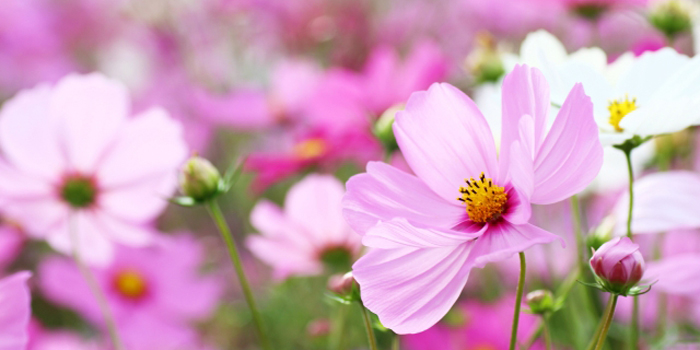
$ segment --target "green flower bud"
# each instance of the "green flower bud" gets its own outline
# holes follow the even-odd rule
[[[553,312],[555,307],[555,303],[553,295],[549,290],[536,290],[531,292],[526,295],[526,302],[530,308],[531,312],[535,314],[543,314]]]
[[[690,1],[680,0],[668,0],[657,2],[652,8],[648,18],[650,23],[665,35],[667,38],[672,39],[682,33],[691,31],[692,25],[692,20],[695,10],[694,6]]]
[[[475,83],[479,84],[491,82],[497,82],[505,73],[505,69],[500,56],[501,52],[495,38],[486,32],[479,32],[476,37],[476,46],[468,56],[465,62],[466,70],[473,75]]]
[[[397,112],[403,110],[406,106],[403,104],[398,104],[391,107],[384,112],[377,121],[374,126],[373,133],[380,141],[388,152],[392,152],[398,150],[398,145],[393,130],[393,124],[395,120],[395,116]]]
[[[219,186],[221,179],[219,171],[207,160],[201,157],[195,155],[188,160],[183,167],[179,179],[181,192],[186,196],[190,197],[198,202],[208,200],[219,193]]]

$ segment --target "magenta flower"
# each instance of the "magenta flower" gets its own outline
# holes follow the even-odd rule
[[[150,232],[141,226],[154,219],[168,203],[165,199],[175,189],[177,168],[187,155],[180,125],[171,120],[163,109],[150,109],[133,118],[129,118],[130,99],[124,85],[99,75],[84,75],[69,75],[54,86],[42,85],[20,93],[5,104],[0,112],[0,147],[5,159],[0,164],[0,205],[8,217],[18,223],[32,236],[45,239],[56,249],[64,253],[72,253],[73,247],[69,226],[69,216],[73,218],[80,254],[86,261],[96,264],[106,264],[111,260],[113,251],[112,242],[141,247],[150,242]]]
[[[113,264],[105,268],[94,268],[93,272],[106,296],[121,336],[130,348],[156,348],[154,342],[169,343],[186,343],[197,336],[189,323],[209,317],[218,303],[222,288],[220,281],[214,276],[200,276],[199,269],[204,258],[202,247],[191,238],[184,236],[178,238],[160,237],[152,247],[138,248],[121,247],[117,250]],[[44,261],[39,268],[39,284],[45,296],[57,303],[74,309],[85,318],[98,325],[104,324],[98,304],[75,264],[64,258],[53,258]]]
[[[329,175],[310,175],[290,189],[286,199],[284,212],[276,205],[268,201],[260,201],[251,212],[251,224],[263,234],[248,237],[247,245],[256,256],[274,268],[274,277],[285,278],[291,275],[312,275],[322,273],[325,264],[332,268],[348,269],[361,248],[360,237],[354,234],[343,218],[341,204],[344,190],[341,182]]]
[[[617,237],[604,244],[595,252],[590,261],[590,264],[605,290],[619,294],[626,295],[642,278],[644,274],[644,260],[637,244],[633,243],[628,237]]]
[[[512,319],[515,300],[514,295],[509,295],[491,304],[472,300],[458,303],[451,313],[450,321],[440,323],[421,333],[403,336],[403,343],[407,350],[501,350],[508,349],[510,333],[509,327],[505,327]],[[535,332],[538,325],[538,317],[530,314],[522,314],[520,320],[520,326],[518,330],[518,341],[522,344]],[[529,349],[540,350],[544,349],[542,342],[537,342]]]
[[[413,93],[405,110],[397,114],[394,130],[400,148],[416,177],[382,163],[368,163],[367,172],[349,179],[343,205],[346,220],[363,238],[362,243],[372,249],[353,266],[365,306],[378,315],[383,324],[398,333],[415,333],[427,329],[443,317],[461,293],[472,267],[482,267],[490,262],[503,260],[534,245],[555,241],[559,237],[528,223],[531,211],[530,203],[547,204],[562,200],[582,190],[596,175],[602,163],[602,148],[599,142],[590,99],[585,94],[580,84],[573,88],[549,131],[546,122],[550,103],[548,86],[540,71],[526,66],[517,66],[503,83],[503,126],[499,156],[488,124],[472,100],[449,84],[433,84],[428,91]]]
[[[28,329],[31,312],[30,303],[30,292],[26,282],[31,275],[29,272],[19,272],[0,280],[0,349],[5,350],[24,350],[28,340]]]

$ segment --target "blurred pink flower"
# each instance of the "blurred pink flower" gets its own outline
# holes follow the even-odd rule
[[[26,240],[26,237],[19,227],[7,222],[3,222],[0,226],[0,270],[4,269],[18,257]]]
[[[343,205],[346,220],[363,238],[362,243],[372,249],[353,266],[353,273],[360,286],[364,304],[379,316],[382,324],[400,334],[420,332],[430,327],[444,316],[462,291],[472,267],[482,267],[490,262],[501,261],[536,244],[548,243],[561,238],[528,223],[531,212],[530,203],[547,204],[560,201],[582,190],[596,175],[602,164],[602,148],[598,139],[591,102],[579,84],[574,87],[550,129],[546,131],[546,121],[550,103],[548,86],[541,72],[526,66],[519,66],[505,78],[503,86],[503,126],[499,156],[487,121],[471,100],[459,90],[448,84],[435,84],[426,92],[412,94],[405,110],[397,114],[394,130],[400,148],[416,177],[381,163],[369,163],[366,174],[355,175],[348,183]]]
[[[455,315],[455,324],[439,323],[424,332],[403,336],[403,343],[407,350],[505,350],[509,349],[510,328],[503,325],[511,322],[515,297],[511,295],[500,299],[494,303],[487,303],[471,300],[458,303],[452,311]],[[527,341],[537,328],[538,322],[538,317],[530,314],[523,313],[520,317],[520,322],[518,332],[518,339],[520,343]],[[529,349],[536,350],[541,350],[545,348],[541,342],[537,342]]]
[[[130,349],[154,349],[157,342],[162,345],[178,343],[187,344],[197,337],[190,323],[209,317],[218,303],[222,290],[221,282],[215,276],[200,276],[199,269],[204,259],[202,247],[190,237],[184,236],[173,238],[161,236],[152,247],[142,248],[118,247],[114,261],[109,267],[93,268],[93,272],[106,297],[120,334]],[[104,324],[97,302],[74,263],[64,258],[49,258],[39,266],[39,284],[45,296],[53,302],[72,308],[85,318],[100,326]]]
[[[28,339],[28,328],[31,314],[30,301],[31,295],[27,285],[27,281],[31,275],[29,272],[19,272],[0,280],[0,347],[4,350],[24,350]]]
[[[251,224],[263,234],[250,236],[247,241],[248,248],[260,259],[274,268],[274,277],[281,279],[293,275],[311,275],[323,273],[325,263],[335,268],[348,269],[358,254],[361,246],[359,237],[349,228],[342,215],[341,201],[344,191],[342,183],[331,175],[321,175],[311,174],[291,188],[287,195],[284,211],[271,202],[264,200],[257,204],[251,214]]]
[[[186,156],[186,148],[181,136],[182,132],[180,125],[170,119],[167,113],[161,109],[151,109],[129,119],[130,102],[128,93],[122,84],[99,75],[69,75],[54,86],[42,85],[22,92],[4,104],[0,114],[0,145],[5,159],[0,164],[0,203],[6,216],[15,221],[32,236],[45,239],[56,249],[64,253],[72,253],[73,244],[68,221],[73,221],[79,251],[83,259],[91,263],[104,265],[109,263],[113,254],[113,242],[142,247],[150,242],[150,232],[141,226],[155,218],[167,204],[166,198],[175,189],[177,168]]]
[[[321,129],[313,132],[304,132],[294,140],[284,140],[284,136],[273,140],[268,146],[273,144],[273,142],[282,143],[280,151],[263,151],[252,153],[247,157],[244,166],[245,170],[257,173],[252,188],[259,192],[284,179],[306,170],[315,168],[325,171],[332,171],[343,162],[351,161],[361,165],[372,159],[378,159],[380,152],[380,146],[374,137],[366,130],[351,129],[335,132]],[[286,135],[287,139],[292,135]]]
[[[30,340],[26,350],[105,350],[109,348],[97,340],[88,340],[84,339],[77,334],[69,331],[50,331],[43,329],[35,320],[30,327]]]

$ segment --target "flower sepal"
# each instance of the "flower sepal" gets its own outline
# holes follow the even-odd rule
[[[626,153],[630,153],[636,148],[648,141],[653,137],[652,135],[644,137],[638,135],[634,135],[634,136],[626,140],[622,144],[613,145],[613,147],[621,150]]]
[[[578,280],[578,282],[586,286],[610,293],[615,294],[626,297],[631,296],[636,296],[645,294],[649,292],[653,286],[657,281],[642,285],[637,285],[632,287],[626,288],[620,288],[620,286],[609,283],[605,283],[602,279],[595,275],[595,271],[593,271],[593,274],[596,280],[596,281],[592,283]]]

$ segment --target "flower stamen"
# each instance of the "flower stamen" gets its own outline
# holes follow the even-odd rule
[[[637,109],[636,98],[629,100],[627,94],[624,99],[610,101],[608,109],[610,113],[609,123],[614,127],[615,131],[620,132],[624,131],[624,129],[620,127],[620,123],[623,118],[628,114],[633,111]]]
[[[494,186],[492,178],[487,178],[483,172],[478,179],[470,178],[469,180],[465,179],[467,187],[460,187],[459,191],[463,194],[458,200],[466,204],[466,210],[471,221],[482,223],[497,221],[505,210],[505,206],[507,202],[507,194],[504,187]]]

